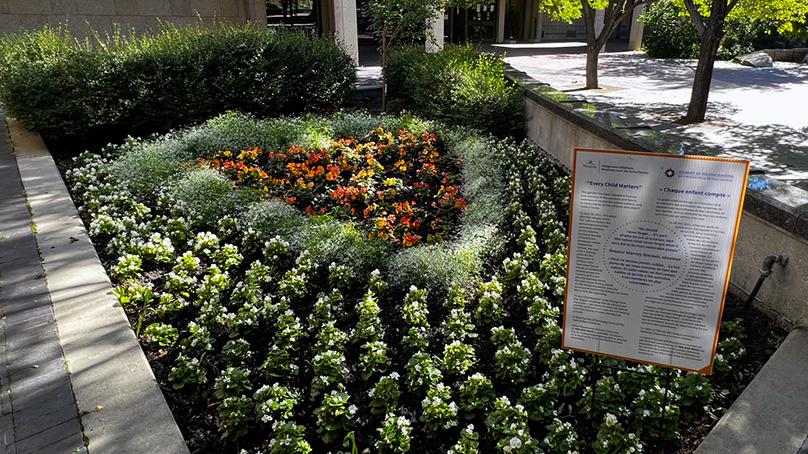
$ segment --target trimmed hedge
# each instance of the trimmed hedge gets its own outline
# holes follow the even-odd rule
[[[412,47],[402,49],[391,54],[389,62],[388,87],[390,94],[401,102],[403,107],[410,109],[420,115],[443,121],[449,124],[466,126],[485,131],[500,137],[521,136],[524,128],[523,105],[519,89],[504,77],[504,63],[501,58],[493,54],[476,52],[472,47],[468,46],[448,46],[438,53],[427,53],[420,49]]]
[[[0,39],[0,99],[11,114],[27,127],[51,138],[100,136],[112,140],[127,135],[161,131],[201,121],[228,110],[238,110],[262,116],[275,116],[302,112],[330,110],[341,104],[350,94],[355,80],[355,65],[333,40],[310,37],[299,33],[275,32],[246,25],[223,24],[210,27],[198,26],[180,28],[169,25],[154,35],[134,36],[117,35],[79,42],[65,29],[46,28]]]

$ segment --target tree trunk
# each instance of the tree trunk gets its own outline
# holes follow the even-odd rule
[[[386,27],[384,27],[382,37],[380,50],[381,55],[382,77],[382,111],[385,112],[386,110],[386,105],[388,89],[388,79],[387,56],[388,50],[387,46]]]
[[[587,51],[586,72],[586,89],[599,89],[598,72],[598,62],[600,50],[596,43],[588,45]]]
[[[704,38],[701,47],[687,114],[681,123],[688,124],[703,122],[705,118],[708,104],[708,100],[717,52],[721,41],[721,27],[710,26],[706,28]]]

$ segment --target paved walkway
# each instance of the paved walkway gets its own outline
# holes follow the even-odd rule
[[[800,328],[792,331],[780,347],[718,422],[696,451],[696,454],[808,454],[808,359],[808,329]]]
[[[8,129],[0,112],[0,312],[2,312],[0,340],[0,435],[0,452],[18,454],[37,452],[58,453],[74,453],[85,452],[81,424],[54,318],[53,309],[48,291],[30,216],[16,161],[9,144]]]
[[[38,375],[37,386],[26,387],[11,373],[12,426],[17,441],[16,452],[127,454],[132,453],[188,454],[188,449],[123,310],[112,294],[112,286],[50,154],[40,136],[25,130],[14,121],[8,121],[17,169],[7,160],[7,167],[18,184],[0,190],[0,198],[8,196],[20,201],[22,192],[29,205],[17,204],[13,238],[24,238],[31,233],[31,219],[36,228],[33,235],[37,245],[15,256],[32,267],[27,281],[21,277],[9,283],[11,291],[24,294],[32,288],[31,276],[45,276],[48,300],[40,298],[44,313],[52,314],[46,323],[33,325],[28,332],[6,331],[6,349],[16,361],[8,365],[31,373],[27,366],[38,371],[47,363],[49,374]],[[10,312],[20,310],[31,297],[19,302],[0,296],[0,305]],[[74,444],[77,412],[81,420],[80,444],[66,451],[62,449]],[[49,361],[32,364],[40,350],[49,352]],[[16,417],[17,413],[28,408],[39,419]],[[31,442],[42,446],[29,449],[24,443],[29,433],[36,433]],[[12,263],[11,277],[20,270]],[[52,428],[51,423],[59,422],[58,415],[63,423]],[[65,364],[69,372],[67,381],[64,376]],[[4,263],[13,258],[0,259]]]
[[[672,124],[661,127],[666,134],[680,136],[683,146],[689,150],[750,159],[754,168],[765,170],[770,177],[792,182],[808,190],[808,116],[805,111],[808,101],[808,65],[777,62],[773,68],[752,68],[720,60],[716,65],[710,97],[708,121],[699,125],[683,126]],[[674,121],[684,116],[689,102],[696,61],[651,59],[639,52],[612,52],[620,49],[609,47],[609,52],[601,55],[599,67],[601,90],[582,90],[585,83],[585,59],[583,43],[541,43],[485,46],[486,50],[507,54],[505,60],[515,68],[559,90],[582,96],[591,101],[610,103],[618,114],[636,118],[651,125]]]

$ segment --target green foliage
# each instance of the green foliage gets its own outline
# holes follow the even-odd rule
[[[191,158],[189,154],[180,152],[176,146],[176,141],[170,134],[152,142],[142,143],[131,138],[120,147],[121,155],[110,167],[111,172],[115,175],[132,194],[143,199],[148,199],[155,196],[161,186],[179,172],[181,163]]]
[[[788,37],[795,36],[807,19],[808,7],[793,0],[782,0],[773,2],[757,0],[743,0],[730,13],[723,26],[724,33],[718,53],[718,59],[730,60],[740,55],[768,47],[779,47],[788,41]],[[698,58],[700,43],[696,30],[682,0],[656,0],[649,7],[643,18],[645,25],[643,44],[648,55],[655,58]],[[710,0],[694,1],[704,17],[709,16]]]
[[[170,325],[162,323],[151,323],[145,330],[143,334],[143,341],[149,344],[161,347],[169,347],[175,344],[178,337],[178,330]]]
[[[277,200],[260,201],[249,207],[241,217],[247,231],[253,230],[258,238],[271,238],[277,236],[289,242],[294,242],[295,249],[302,247],[301,241],[297,240],[297,235],[307,224],[307,220],[301,212],[287,203]]]
[[[368,0],[368,11],[370,19],[370,25],[376,34],[385,38],[387,48],[382,47],[382,52],[385,52],[401,41],[405,42],[432,38],[428,35],[427,20],[441,12],[445,2],[441,0]]]
[[[405,453],[410,451],[411,445],[411,436],[412,428],[409,420],[403,416],[397,416],[393,413],[387,413],[382,427],[378,429],[379,433],[379,438],[375,445],[378,452],[383,453]]]
[[[255,410],[257,418],[262,422],[267,423],[286,420],[293,416],[293,407],[298,404],[299,396],[296,392],[274,382],[272,386],[266,385],[257,390],[254,396],[256,404]]]
[[[421,403],[422,409],[420,420],[423,422],[424,428],[429,434],[443,429],[448,429],[457,425],[457,405],[451,401],[451,388],[439,382],[438,384],[428,389],[426,395]]]
[[[164,130],[204,120],[224,111],[234,109],[270,116],[326,109],[339,105],[350,93],[355,78],[354,65],[334,41],[293,33],[279,33],[253,26],[226,24],[180,28],[166,24],[157,34],[140,36],[115,34],[111,37],[80,42],[65,28],[49,28],[0,38],[0,99],[11,114],[27,127],[52,137],[74,136],[119,139],[127,133],[140,133]]]
[[[479,202],[497,206],[466,217],[454,240],[438,244],[467,264],[436,277],[435,256],[424,253],[419,266],[402,275],[397,258],[410,252],[379,251],[356,226],[323,217],[306,217],[281,201],[230,200],[241,196],[211,170],[189,171],[185,161],[155,197],[134,196],[108,168],[149,142],[135,141],[104,157],[85,152],[67,175],[83,213],[90,219],[93,239],[106,244],[108,268],[117,285],[114,293],[136,326],[144,345],[167,374],[165,386],[173,386],[184,402],[195,402],[207,432],[202,443],[218,443],[217,451],[250,453],[373,452],[529,453],[632,452],[680,437],[680,429],[725,405],[725,383],[735,385],[749,340],[739,320],[724,322],[713,376],[675,374],[670,390],[660,387],[655,366],[625,366],[616,372],[603,367],[590,381],[590,356],[562,349],[560,328],[566,252],[564,215],[569,208],[569,180],[540,155],[535,145],[472,138],[461,131],[440,132],[457,155],[474,163],[462,173],[470,210]],[[207,145],[187,138],[198,133],[220,146],[254,136],[261,141],[325,140],[339,128],[360,130],[370,125],[361,114],[353,119],[304,118],[262,121],[231,114],[173,136],[165,151],[204,153]],[[426,124],[414,117],[385,117],[379,121],[419,128]],[[207,212],[208,226],[194,225],[185,219]],[[491,255],[490,242],[507,249]],[[230,204],[224,215],[214,215]]]
[[[188,217],[195,224],[203,226],[213,226],[220,219],[231,213],[237,213],[240,206],[247,205],[257,200],[257,194],[246,191],[237,191],[233,189],[231,183],[228,179],[217,172],[206,168],[200,168],[189,171],[167,188],[167,194]]]
[[[462,125],[486,131],[498,136],[521,135],[523,130],[523,107],[519,89],[504,78],[504,64],[501,58],[492,54],[476,52],[471,46],[448,46],[438,53],[430,53],[414,48],[407,48],[393,53],[390,58],[388,87],[392,96],[399,99],[403,106],[427,117],[457,125]]]
[[[312,452],[311,446],[305,439],[306,427],[293,422],[287,422],[279,421],[273,424],[274,438],[270,441],[268,446],[270,454],[308,454]]]
[[[323,440],[327,443],[333,443],[343,438],[354,424],[357,407],[349,402],[350,397],[341,383],[338,388],[324,395],[321,406],[314,410],[314,414],[317,419],[317,430],[321,435]]]
[[[698,57],[699,43],[698,36],[690,18],[684,14],[682,9],[678,6],[676,0],[657,0],[650,5],[647,11],[641,18],[644,24],[643,43],[644,49],[651,58],[694,58]]]
[[[461,430],[460,437],[456,444],[451,447],[448,451],[448,454],[478,454],[479,442],[480,434],[474,431],[474,426],[470,424]]]
[[[382,95],[382,109],[386,107],[390,55],[391,51],[402,43],[419,43],[423,40],[434,40],[427,26],[429,20],[442,13],[445,6],[445,0],[368,0],[366,12],[370,22],[370,27],[378,39],[384,83],[384,87]]]
[[[315,222],[309,225],[306,234],[307,241],[305,246],[315,266],[327,266],[332,263],[345,266],[353,270],[367,270],[376,268],[380,266],[389,244],[380,240],[369,240],[351,223],[344,223],[327,220],[321,222]]]
[[[443,293],[453,286],[469,287],[481,271],[481,260],[484,244],[466,243],[459,241],[455,243],[441,243],[426,245],[421,245],[405,249],[393,256],[389,266],[392,281],[397,287],[406,288],[412,285],[427,289],[431,292]]]
[[[750,21],[757,21],[766,22],[775,27],[778,32],[786,34],[791,33],[808,19],[808,3],[803,0],[739,0],[736,6],[730,13],[727,20],[731,22],[743,19]],[[694,2],[699,8],[704,16],[713,0],[695,0]],[[725,25],[725,30],[729,29]]]
[[[603,422],[599,425],[596,439],[591,446],[595,454],[639,453],[643,452],[642,445],[638,436],[633,433],[628,433],[620,423],[615,415],[606,413]]]

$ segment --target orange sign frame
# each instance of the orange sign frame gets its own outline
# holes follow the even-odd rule
[[[713,365],[719,337],[725,302],[728,290],[736,243],[740,225],[748,182],[750,162],[746,160],[716,157],[645,152],[575,147],[573,154],[573,161],[571,171],[572,179],[571,183],[572,191],[570,198],[570,208],[567,243],[567,259],[566,282],[562,315],[562,348],[586,353],[602,355],[623,360],[669,368],[674,368],[707,375],[712,373]],[[696,160],[704,160],[740,163],[746,166],[743,185],[738,206],[726,274],[718,316],[710,359],[708,366],[700,370],[689,369],[656,362],[643,360],[567,346],[565,342],[565,332],[567,325],[567,311],[569,282],[569,274],[571,259],[570,255],[571,251],[575,192],[575,181],[578,155],[579,151],[609,154],[617,154],[663,158],[674,158]]]

